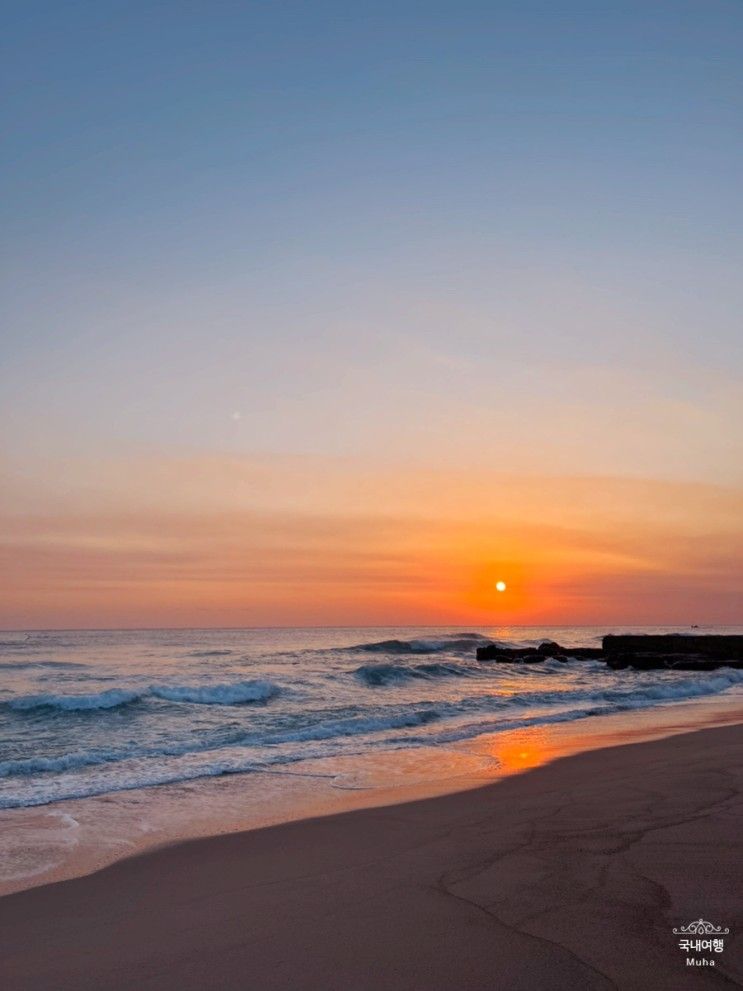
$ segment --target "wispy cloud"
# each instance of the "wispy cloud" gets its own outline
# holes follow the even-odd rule
[[[25,500],[16,482],[15,507],[2,516],[0,552],[9,587],[0,616],[4,626],[63,625],[230,625],[437,622],[636,622],[734,621],[743,588],[737,565],[743,552],[743,493],[732,488],[626,479],[467,474],[408,470],[373,471],[358,462],[300,459],[213,459],[149,460],[76,470],[74,486]],[[496,596],[493,583],[501,577],[508,581],[509,596]]]

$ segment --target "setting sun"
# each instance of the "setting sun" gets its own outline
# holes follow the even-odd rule
[[[718,974],[743,991],[737,904],[720,881],[741,875],[736,820],[743,807],[743,383],[740,191],[743,0],[449,0],[233,2],[15,0],[3,8],[7,204],[0,239],[12,261],[1,274],[0,415],[7,424],[0,448],[0,991],[64,991],[352,990],[704,988]]]

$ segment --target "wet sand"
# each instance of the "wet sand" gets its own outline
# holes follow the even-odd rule
[[[308,989],[323,991],[494,989],[670,989],[743,986],[743,726],[735,725],[576,755],[482,788],[400,805],[351,812],[175,845],[124,861],[88,876],[0,898],[0,985],[7,991],[117,991],[170,991]],[[714,959],[715,966],[690,966],[671,929],[701,917],[730,930],[721,953],[691,953],[697,959]]]

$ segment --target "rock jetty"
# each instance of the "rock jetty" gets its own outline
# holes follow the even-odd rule
[[[684,634],[636,635],[621,635],[611,634],[604,637],[600,648],[573,647],[563,646],[553,641],[544,642],[537,647],[516,648],[490,644],[477,648],[477,659],[481,661],[494,661],[502,663],[538,663],[550,659],[565,661],[571,659],[604,661],[613,669],[633,668],[639,670],[665,669],[703,672],[725,666],[743,669],[743,635],[688,635]]]

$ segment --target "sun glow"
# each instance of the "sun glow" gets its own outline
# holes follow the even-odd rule
[[[496,582],[495,587],[498,592],[502,592],[506,591],[507,586],[505,582],[501,580]]]

